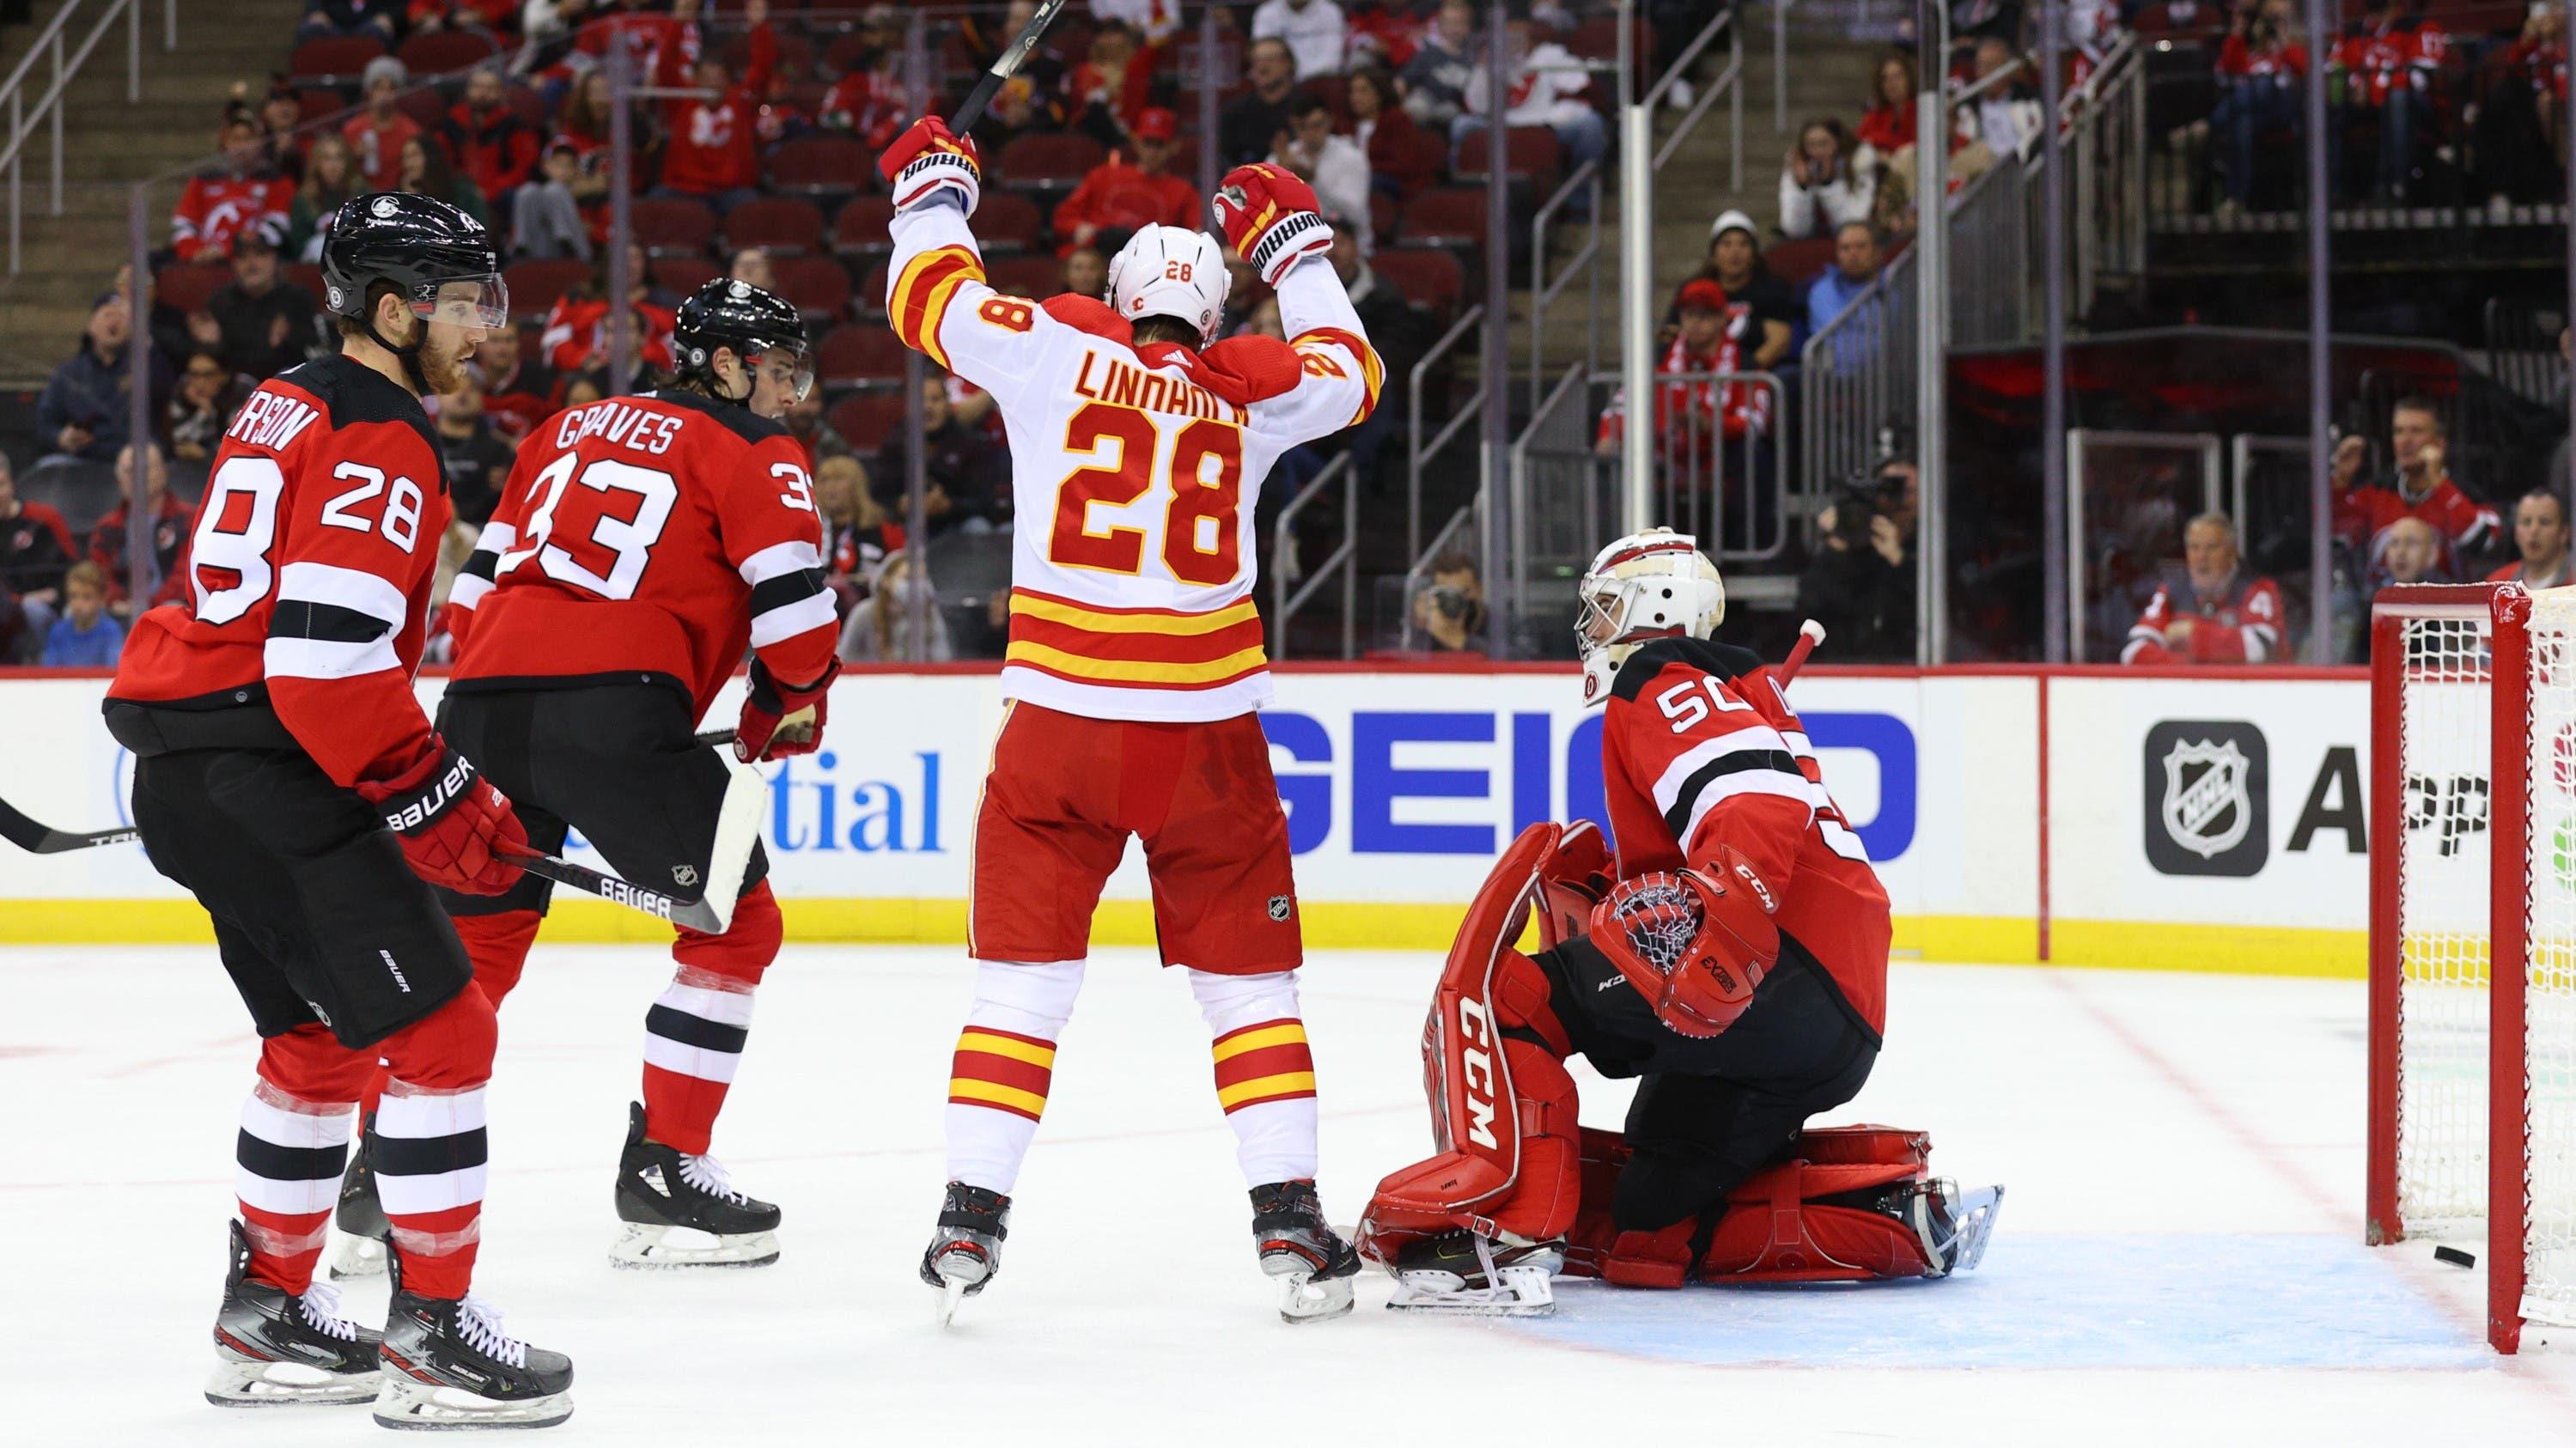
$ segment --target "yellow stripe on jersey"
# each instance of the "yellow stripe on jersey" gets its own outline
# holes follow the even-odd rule
[[[1364,392],[1363,405],[1354,416],[1352,426],[1366,420],[1379,406],[1384,383],[1384,367],[1382,359],[1368,342],[1356,335],[1338,328],[1316,328],[1301,334],[1291,345],[1301,352],[1317,346],[1338,346],[1358,361]]]
[[[1016,640],[1007,646],[1005,663],[1027,663],[1079,679],[1187,685],[1217,682],[1266,665],[1266,653],[1260,646],[1249,647],[1207,662],[1182,664],[1097,659],[1030,642]]]
[[[1208,634],[1258,618],[1256,606],[1248,596],[1235,604],[1201,614],[1154,612],[1132,613],[1107,613],[1015,592],[1009,611],[1101,633],[1136,633],[1172,636]]]
[[[893,287],[889,303],[889,321],[901,341],[947,367],[948,359],[938,339],[947,306],[964,280],[982,281],[985,275],[977,254],[966,246],[948,246],[925,251],[906,264]]]

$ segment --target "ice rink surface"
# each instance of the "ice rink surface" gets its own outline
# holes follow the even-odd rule
[[[1941,1173],[2010,1189],[1983,1271],[1954,1281],[1837,1289],[1626,1292],[1566,1283],[1554,1319],[1431,1322],[1382,1310],[1389,1283],[1366,1276],[1354,1317],[1297,1329],[1279,1322],[1249,1247],[1247,1205],[1210,1084],[1205,1031],[1184,986],[1132,949],[1097,956],[1019,1192],[1001,1279],[943,1336],[913,1270],[939,1198],[944,1080],[971,978],[956,948],[791,948],[770,972],[716,1148],[744,1187],[785,1207],[784,1260],[765,1270],[687,1275],[610,1269],[610,1186],[647,1005],[671,969],[656,949],[540,946],[503,1016],[480,1290],[508,1310],[511,1329],[577,1360],[576,1416],[539,1443],[1395,1443],[2576,1444],[2576,1342],[2500,1362],[2482,1344],[2475,1273],[2436,1265],[2421,1242],[2375,1252],[2359,1245],[2365,1003],[2358,983],[2021,968],[1898,965],[1887,1050],[1861,1099],[1833,1117],[1929,1129]],[[254,1052],[243,1014],[209,949],[0,949],[0,1093],[16,1136],[0,1174],[0,1229],[16,1248],[0,1386],[6,1444],[312,1444],[387,1441],[361,1408],[224,1412],[201,1401],[231,1197],[232,1142]],[[1325,1204],[1347,1224],[1378,1177],[1428,1149],[1417,1040],[1437,960],[1421,955],[1323,954],[1306,968],[1305,1000],[1322,1089]],[[1626,1091],[1582,1074],[1587,1122],[1616,1124]],[[379,1321],[381,1285],[349,1297],[361,1321]]]

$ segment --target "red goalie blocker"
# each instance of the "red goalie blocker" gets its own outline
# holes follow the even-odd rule
[[[1797,1158],[1762,1171],[1731,1192],[1704,1252],[1692,1253],[1704,1220],[1688,1218],[1661,1232],[1618,1232],[1610,1217],[1613,1187],[1630,1151],[1620,1134],[1579,1128],[1575,1087],[1563,1064],[1571,1043],[1551,1006],[1547,974],[1513,946],[1536,908],[1542,945],[1550,948],[1600,922],[1592,936],[1673,1028],[1694,1036],[1717,1036],[1750,1006],[1754,989],[1777,952],[1765,885],[1728,849],[1718,859],[1723,883],[1700,876],[1639,891],[1640,880],[1609,888],[1611,861],[1592,827],[1542,824],[1528,828],[1498,860],[1463,921],[1437,990],[1422,1044],[1437,1154],[1382,1180],[1359,1226],[1359,1246],[1369,1259],[1389,1266],[1408,1242],[1456,1230],[1537,1241],[1566,1238],[1568,1273],[1637,1286],[1678,1287],[1688,1280],[1819,1281],[1938,1275],[1930,1242],[1871,1198],[1902,1183],[1927,1182],[1927,1135],[1883,1127],[1828,1128],[1801,1134]],[[1632,939],[1608,946],[1642,910],[1688,918],[1664,964],[1642,959]],[[1692,975],[1677,997],[1671,978]]]

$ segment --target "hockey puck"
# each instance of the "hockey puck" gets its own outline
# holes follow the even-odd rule
[[[2449,1246],[2435,1246],[2433,1254],[2436,1261],[2464,1268],[2475,1267],[2476,1259],[2472,1253]]]

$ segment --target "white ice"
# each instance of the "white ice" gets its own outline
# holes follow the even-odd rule
[[[1557,1318],[1529,1323],[1427,1321],[1382,1311],[1388,1283],[1367,1278],[1353,1318],[1295,1329],[1276,1320],[1188,991],[1132,949],[1096,957],[1021,1188],[1001,1279],[943,1336],[913,1270],[939,1196],[944,1079],[970,976],[954,948],[791,948],[771,971],[716,1146],[744,1186],[785,1205],[784,1260],[771,1269],[689,1276],[610,1269],[610,1184],[646,1008],[670,964],[646,947],[540,947],[504,1014],[480,1289],[532,1340],[575,1356],[577,1415],[544,1443],[1504,1443],[2523,1444],[2576,1441],[2576,1351],[2498,1362],[2482,1345],[2475,1274],[2433,1264],[2427,1246],[2361,1247],[2363,992],[2356,983],[1910,964],[1894,971],[1889,1047],[1862,1098],[1837,1116],[1930,1129],[1938,1170],[2011,1189],[1984,1271],[1952,1282],[1843,1289],[1629,1293],[1567,1283]],[[290,1444],[382,1441],[363,1408],[226,1412],[203,1403],[239,1105],[254,1041],[210,949],[0,949],[0,1091],[13,1137],[0,1170],[0,1233],[12,1249],[0,1354],[0,1444]],[[1323,1092],[1325,1202],[1347,1223],[1378,1176],[1425,1151],[1417,1041],[1436,960],[1420,955],[1326,954],[1307,966],[1305,998]],[[1615,1125],[1625,1092],[1586,1076],[1586,1119]],[[380,1288],[350,1297],[362,1320],[381,1311]]]

